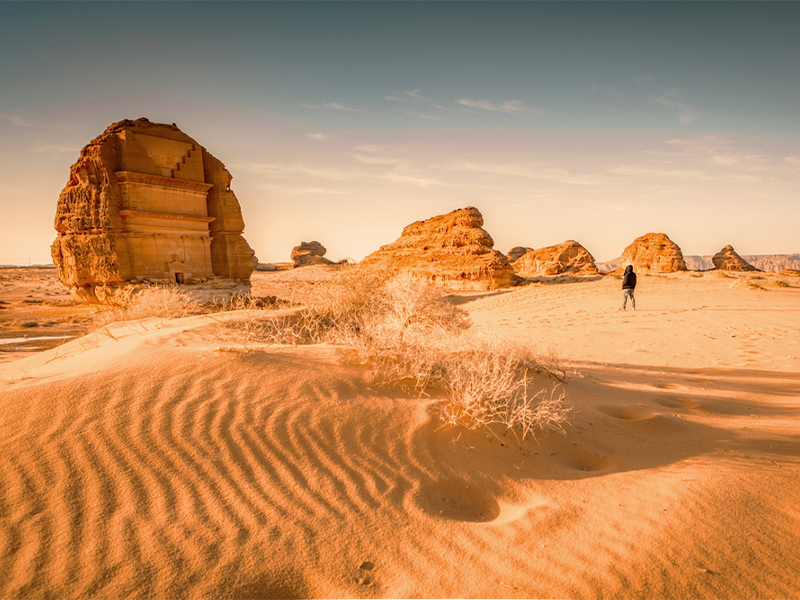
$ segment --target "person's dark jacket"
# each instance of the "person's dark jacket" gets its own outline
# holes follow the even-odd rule
[[[628,265],[625,270],[623,276],[622,289],[629,289],[633,290],[636,286],[637,280],[636,274],[634,273],[631,265]]]

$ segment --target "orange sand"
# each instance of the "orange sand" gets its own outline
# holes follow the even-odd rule
[[[685,275],[640,278],[637,313],[618,311],[619,282],[613,278],[556,285],[543,283],[492,295],[465,294],[457,300],[471,313],[475,326],[518,336],[560,356],[571,377],[564,387],[575,414],[565,436],[551,434],[518,446],[514,438],[440,427],[430,411],[432,402],[371,386],[362,367],[347,364],[335,347],[220,349],[211,335],[217,323],[208,315],[167,322],[154,320],[112,326],[113,337],[95,335],[0,365],[0,598],[188,598],[465,596],[470,597],[615,597],[792,598],[800,595],[800,287],[779,287],[773,275],[759,280]],[[287,289],[287,281],[256,273],[256,287]]]

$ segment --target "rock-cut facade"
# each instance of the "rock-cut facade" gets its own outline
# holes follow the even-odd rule
[[[232,176],[221,162],[175,125],[153,123],[146,119],[116,122],[82,149],[80,157],[71,168],[69,181],[59,196],[55,220],[57,236],[50,249],[59,278],[78,299],[91,302],[107,302],[121,286],[149,283],[170,283],[219,289],[249,287],[251,274],[257,264],[254,252],[243,237],[244,222],[239,202],[230,187]]]

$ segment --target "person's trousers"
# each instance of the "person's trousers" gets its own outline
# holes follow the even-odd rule
[[[630,297],[632,307],[635,311],[635,306],[634,289],[623,289],[623,304],[622,309],[626,309],[628,297]]]

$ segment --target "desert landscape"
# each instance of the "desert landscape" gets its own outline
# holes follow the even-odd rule
[[[453,293],[450,300],[468,313],[474,329],[524,341],[565,374],[564,381],[539,373],[533,383],[562,389],[571,412],[562,432],[540,432],[524,440],[498,430],[444,426],[434,410],[446,397],[377,385],[366,368],[335,344],[219,346],[219,312],[177,319],[147,318],[115,324],[42,352],[3,352],[0,377],[3,398],[0,593],[4,597],[751,597],[795,597],[800,593],[799,520],[800,280],[788,275],[713,271],[640,276],[636,311],[621,312],[618,276],[544,278],[505,290]],[[44,304],[54,289],[53,270],[25,270],[4,283],[3,337],[75,331],[46,323],[87,317],[92,308]],[[253,295],[295,298],[336,275],[335,265],[253,273]],[[38,320],[40,327],[16,328],[21,320]]]
[[[790,599],[800,598],[800,126],[797,116],[800,2],[76,2],[0,2],[0,414],[0,600],[357,598]]]

